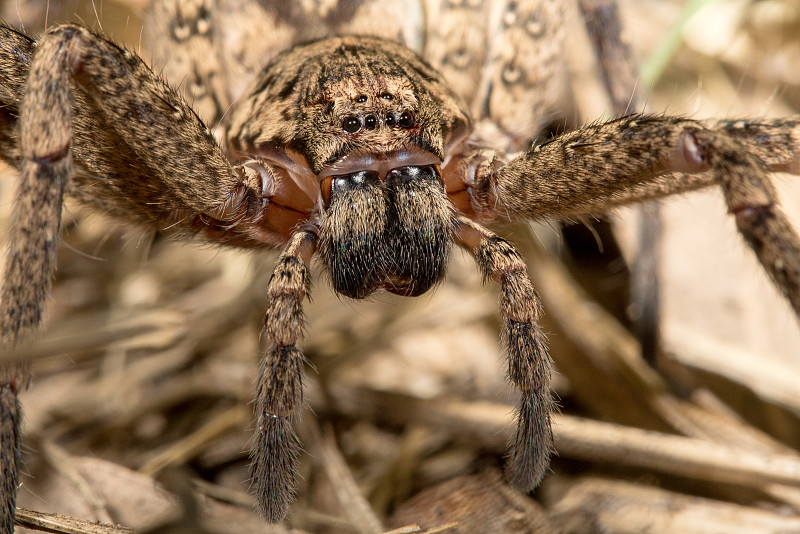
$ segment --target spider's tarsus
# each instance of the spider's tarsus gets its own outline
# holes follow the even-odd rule
[[[286,514],[290,504],[294,499],[297,477],[300,442],[292,427],[292,420],[302,404],[302,378],[304,359],[300,350],[294,347],[272,347],[262,365],[257,393],[257,426],[251,456],[252,489],[256,497],[258,511],[268,522],[279,522]]]
[[[286,515],[291,504],[295,499],[300,442],[294,431],[290,420],[286,417],[271,416],[265,414],[260,417],[251,455],[251,488],[256,498],[256,507],[259,514],[267,521],[273,523],[280,522]]]
[[[0,476],[2,480],[0,487],[3,497],[0,501],[0,532],[9,533],[14,531],[15,505],[14,500],[7,497],[16,495],[19,478],[21,411],[16,389],[10,384],[2,384],[0,388]]]
[[[528,493],[538,487],[547,471],[552,450],[552,431],[550,425],[550,396],[548,392],[546,401],[539,395],[523,394],[517,413],[517,430],[514,439],[510,445],[510,450],[506,468],[506,474],[510,484],[519,491]]]
[[[537,324],[531,323],[524,324],[507,321],[504,337],[509,357],[509,378],[521,391],[521,397],[516,419],[517,423],[516,435],[511,443],[507,471],[507,475],[512,486],[523,492],[530,492],[539,485],[547,470],[553,447],[553,436],[551,426],[551,414],[555,407],[549,390],[550,370],[550,360],[544,341],[544,336]]]

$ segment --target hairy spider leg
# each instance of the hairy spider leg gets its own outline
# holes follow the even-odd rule
[[[22,158],[20,183],[17,189],[7,244],[7,262],[0,299],[0,345],[9,347],[31,337],[40,327],[45,302],[50,290],[58,245],[63,197],[72,170],[71,137],[71,105],[69,91],[69,69],[63,68],[70,60],[69,35],[41,42],[33,59],[28,83],[33,89],[26,94],[20,117],[19,144]],[[0,454],[3,500],[0,504],[0,532],[9,533],[14,531],[15,499],[18,490],[21,435],[21,411],[18,395],[30,382],[30,363],[17,363],[0,367]],[[58,91],[47,90],[49,83],[64,90]],[[35,113],[41,109],[51,110],[49,114]]]
[[[254,181],[244,168],[231,166],[209,131],[187,104],[134,54],[79,26],[63,25],[50,29],[37,43],[0,23],[0,64],[5,91],[0,124],[3,146],[14,139],[18,148],[5,155],[22,171],[7,241],[7,259],[0,303],[0,345],[7,348],[31,337],[38,330],[53,276],[64,192],[70,190],[95,206],[149,229],[160,229],[178,213],[192,213],[185,222],[185,231],[198,232],[191,224],[195,218],[219,213],[230,191],[238,191],[241,184]],[[17,397],[30,381],[29,365],[22,363],[0,366],[0,471],[1,477],[0,532],[13,532],[19,467],[21,411]],[[236,196],[238,205],[225,210],[238,217],[250,215],[258,193],[249,189]],[[77,131],[94,133],[90,143],[75,135]],[[73,168],[73,158],[82,165]]]
[[[297,346],[302,340],[305,320],[301,304],[309,293],[311,282],[309,263],[316,249],[316,232],[301,228],[292,235],[277,262],[268,285],[268,305],[265,320],[265,333],[270,346],[262,362],[256,396],[257,426],[251,456],[251,486],[256,496],[258,512],[268,521],[277,522],[283,519],[294,499],[297,477],[300,442],[292,426],[293,420],[299,415],[303,401],[302,381],[305,358]]]
[[[490,214],[498,219],[539,219],[549,216],[561,217],[596,212],[635,202],[680,193],[714,184],[721,185],[730,213],[736,217],[737,227],[775,283],[796,311],[800,315],[800,239],[778,207],[778,199],[766,172],[771,170],[800,173],[799,123],[755,124],[748,126],[747,121],[726,121],[716,128],[706,128],[702,122],[673,117],[632,115],[606,123],[589,125],[533,147],[503,166],[492,161],[476,167],[471,199],[476,212],[483,215]],[[739,139],[762,140],[764,131],[777,129],[780,143],[755,142],[757,147],[751,155]]]
[[[516,416],[517,422],[516,434],[510,445],[507,472],[510,483],[519,490],[527,492],[536,488],[546,472],[553,447],[551,415],[555,407],[550,391],[551,359],[547,350],[545,337],[539,326],[541,303],[528,276],[524,259],[508,242],[466,217],[460,216],[455,220],[457,241],[473,255],[485,281],[491,279],[500,283],[499,307],[502,321],[501,338],[508,363],[507,379],[520,391],[521,397]]]

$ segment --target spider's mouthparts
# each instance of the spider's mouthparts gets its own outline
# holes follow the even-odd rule
[[[452,242],[452,207],[445,192],[437,165],[408,166],[390,170],[382,181],[375,170],[359,171],[346,175],[331,176],[325,181],[330,183],[324,216],[319,252],[330,273],[333,286],[338,293],[353,298],[364,298],[381,288],[393,293],[408,296],[417,296],[427,291],[443,278]]]
[[[368,177],[374,177],[376,182],[386,182],[395,174],[403,169],[412,169],[431,168],[441,182],[440,172],[436,170],[441,163],[441,159],[431,153],[418,148],[411,148],[398,151],[383,153],[351,152],[323,170],[318,176],[323,201],[326,209],[330,204],[331,192],[337,187],[348,187],[352,184],[358,185]]]
[[[318,176],[320,182],[331,176],[348,175],[363,171],[375,171],[382,180],[391,170],[403,167],[419,167],[442,164],[441,158],[416,146],[404,149],[384,153],[378,152],[369,152],[357,151],[349,153],[321,171]]]

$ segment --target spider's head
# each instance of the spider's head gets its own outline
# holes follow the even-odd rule
[[[317,212],[320,229],[319,250],[337,292],[353,298],[363,298],[382,288],[403,295],[420,295],[443,277],[452,239],[453,207],[447,196],[440,173],[450,140],[460,138],[470,121],[458,99],[442,82],[438,73],[413,52],[395,43],[367,37],[346,37],[317,41],[291,49],[280,58],[280,70],[268,65],[234,115],[228,133],[231,150],[267,161],[280,167],[271,199],[297,210]]]
[[[335,78],[325,84],[316,111],[312,149],[305,152],[319,182],[321,227],[320,254],[329,271],[335,291],[353,298],[363,298],[382,288],[401,295],[420,295],[443,277],[450,247],[452,207],[445,193],[440,171],[443,158],[443,143],[439,122],[426,115],[428,95],[419,93],[408,78],[374,71],[371,76],[361,74]]]
[[[452,240],[453,208],[446,194],[440,171],[444,158],[447,133],[454,121],[421,78],[421,67],[415,68],[375,50],[340,47],[333,52],[334,56],[353,54],[359,58],[330,67],[308,107],[311,127],[301,146],[319,182],[321,226],[320,254],[329,271],[335,291],[352,298],[363,298],[380,289],[403,295],[420,295],[444,277]]]

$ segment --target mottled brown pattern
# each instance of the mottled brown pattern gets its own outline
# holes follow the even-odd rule
[[[352,152],[391,153],[414,145],[444,160],[446,145],[454,132],[465,130],[469,120],[458,99],[446,86],[436,71],[408,49],[393,42],[364,37],[328,39],[293,49],[277,58],[261,72],[233,114],[227,134],[232,149],[244,155],[255,154],[265,147],[287,148],[297,151],[306,159],[313,174],[317,174],[343,156]],[[378,122],[374,130],[363,126],[354,134],[342,131],[346,117],[356,117],[361,121],[373,114]],[[399,121],[403,112],[411,114],[413,125],[401,128]],[[387,116],[393,116],[394,125],[387,122]]]
[[[36,334],[54,270],[62,197],[65,193],[140,227],[240,247],[285,247],[269,282],[265,337],[269,343],[257,387],[257,428],[252,457],[253,486],[261,513],[269,522],[282,520],[293,496],[300,445],[291,426],[302,405],[303,302],[309,291],[308,263],[319,254],[338,293],[363,299],[381,288],[408,296],[424,293],[443,277],[453,242],[473,253],[484,278],[499,281],[502,341],[508,362],[508,378],[521,395],[507,469],[509,480],[523,492],[534,489],[546,471],[552,446],[550,360],[539,324],[540,304],[521,257],[508,242],[475,223],[573,216],[720,183],[736,223],[778,286],[800,313],[800,242],[781,214],[767,176],[768,170],[799,171],[798,121],[704,123],[678,117],[635,115],[589,125],[531,146],[561,95],[564,7],[559,1],[499,2],[425,2],[420,24],[381,35],[380,13],[403,16],[406,2],[275,3],[198,0],[157,0],[151,27],[175,51],[163,70],[177,90],[133,53],[78,25],[57,25],[36,41],[0,24],[0,156],[21,170],[0,305],[0,335],[5,346]],[[0,433],[3,477],[1,531],[12,530],[18,466],[20,410],[16,394],[29,382],[28,368],[13,365],[0,371]],[[613,23],[597,39],[617,44],[598,52],[627,54]],[[607,79],[618,108],[622,93]],[[405,44],[423,46],[419,56]]]

